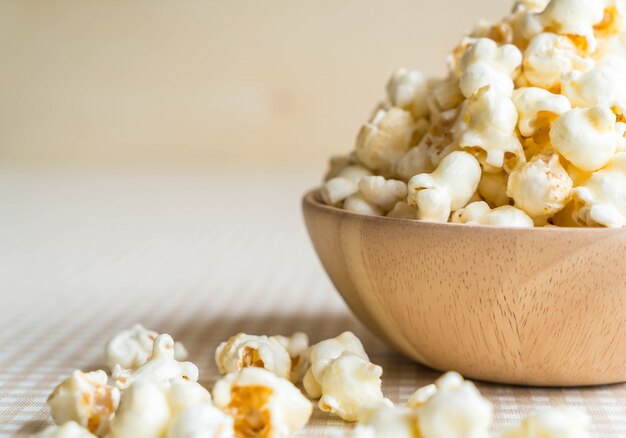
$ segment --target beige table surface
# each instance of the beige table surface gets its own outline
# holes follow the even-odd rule
[[[260,171],[233,168],[230,172],[207,169],[149,170],[110,170],[42,169],[0,166],[0,436],[28,435],[51,421],[44,401],[54,386],[73,370],[103,368],[102,348],[109,335],[138,321],[156,330],[167,332],[185,343],[200,371],[200,382],[210,387],[218,376],[212,355],[218,342],[239,331],[268,334],[306,331],[314,342],[349,329],[360,335],[373,361],[384,366],[384,393],[395,402],[404,402],[417,386],[430,382],[438,375],[399,356],[379,342],[353,318],[326,277],[308,241],[299,210],[299,194],[317,182],[317,171],[267,169]],[[569,389],[535,389],[478,383],[479,390],[495,404],[494,437],[503,425],[514,423],[529,412],[561,403],[582,407],[592,416],[592,436],[626,437],[626,385]],[[323,436],[346,425],[317,410],[303,436]]]

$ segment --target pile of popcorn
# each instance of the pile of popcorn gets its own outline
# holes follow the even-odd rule
[[[239,333],[218,346],[215,357],[219,371],[226,375],[216,382],[211,393],[198,383],[198,367],[186,361],[187,351],[169,335],[157,333],[137,325],[114,336],[105,347],[106,360],[112,371],[110,375],[101,370],[89,372],[75,371],[55,388],[47,401],[56,424],[37,434],[41,438],[252,438],[285,438],[295,435],[305,427],[313,411],[312,399],[319,399],[318,408],[358,425],[341,436],[345,438],[484,438],[489,436],[493,409],[491,403],[482,397],[475,386],[455,372],[447,372],[433,384],[417,389],[405,405],[397,406],[383,396],[381,380],[382,367],[371,363],[359,339],[349,331],[311,346],[306,335],[300,332],[290,336],[256,336]],[[519,425],[504,431],[504,438],[584,438],[589,420],[585,413],[574,408],[560,407],[530,416]],[[309,399],[298,388],[301,383]]]
[[[626,220],[626,0],[517,0],[510,14],[497,23],[479,22],[448,55],[448,76],[443,79],[426,79],[420,72],[403,68],[394,72],[387,85],[387,99],[379,104],[358,134],[354,151],[347,156],[333,158],[319,195],[324,203],[362,214],[455,223],[518,227],[548,226],[625,227]]]

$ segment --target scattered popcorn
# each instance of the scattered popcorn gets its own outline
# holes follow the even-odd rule
[[[488,86],[496,93],[511,97],[514,88],[513,75],[522,62],[522,54],[516,46],[509,44],[499,47],[493,40],[486,38],[480,38],[464,53],[461,59],[461,74],[459,80],[460,89],[465,97],[469,98],[479,89]]]
[[[545,224],[546,220],[557,212],[564,208],[569,201],[573,183],[568,174],[559,161],[559,156],[555,153],[549,154],[535,155],[528,163],[512,172],[508,180],[507,195],[513,199],[515,207],[519,208],[541,224]]]
[[[616,124],[616,117],[610,109],[603,107],[594,107],[587,109],[573,109],[564,113],[556,119],[550,131],[550,139],[554,149],[579,169],[587,171],[595,171],[605,166],[617,149],[618,137],[615,130]]]
[[[50,426],[34,436],[36,438],[95,438],[95,435],[94,435],[74,421],[69,421],[60,426],[56,425]]]
[[[433,384],[430,384],[417,389],[409,398],[406,404],[410,408],[415,409],[420,407],[424,405],[437,391],[437,385]]]
[[[517,109],[511,99],[495,91],[490,87],[485,87],[480,90],[469,99],[467,107],[468,129],[460,136],[460,147],[470,151],[477,151],[480,162],[497,169],[512,169],[525,160],[523,149],[519,139],[515,133],[518,117]]]
[[[574,218],[580,225],[591,226],[620,227],[626,226],[626,152],[620,152],[613,157],[604,168],[594,173],[581,185],[573,189],[573,194],[575,199]]]
[[[146,329],[142,324],[136,324],[129,329],[120,331],[106,344],[105,351],[105,357],[108,365],[111,370],[117,365],[127,369],[136,369],[145,363],[149,358],[152,351],[154,341],[159,334],[151,330]],[[175,359],[180,360],[184,360],[188,357],[188,353],[182,343],[176,342],[174,346]]]
[[[167,432],[167,438],[234,438],[234,425],[233,418],[210,404],[199,404],[201,405],[192,406],[182,411],[170,422]]]
[[[410,112],[413,116],[414,120],[417,120],[427,116],[429,113],[427,98],[428,92],[428,84],[426,79],[420,72],[404,68],[400,68],[393,73],[387,85],[388,98],[392,105]]]
[[[174,342],[170,335],[162,334],[157,337],[154,342],[151,356],[147,362],[135,370],[124,369],[118,365],[113,369],[112,378],[115,385],[121,389],[125,389],[137,381],[146,380],[151,380],[157,382],[167,381],[167,380],[178,377],[194,381],[198,380],[198,368],[192,362],[179,362],[175,358]]]
[[[479,438],[488,437],[492,418],[492,405],[480,395],[473,383],[464,380],[458,373],[448,372],[438,379],[435,384],[437,388],[436,393],[426,400],[423,405],[417,408],[418,425],[421,436],[431,438]]]
[[[416,175],[409,181],[407,201],[409,205],[417,206],[417,218],[425,220],[447,222],[450,213],[464,207],[475,193],[480,179],[481,171],[478,161],[470,153],[457,151],[445,157],[435,171],[429,174]]]
[[[102,436],[107,431],[109,424],[117,409],[120,398],[120,392],[117,388],[107,385],[108,377],[104,371],[97,371],[86,373],[76,370],[72,375],[57,386],[49,397],[47,402],[50,407],[51,415],[55,422],[60,425],[72,420],[95,435]]]
[[[519,426],[504,430],[503,438],[588,438],[587,428],[590,422],[588,415],[583,411],[577,408],[561,406],[546,411],[533,414],[526,418]]]
[[[254,437],[263,436],[281,438],[293,435],[305,426],[312,412],[312,405],[291,382],[261,368],[244,368],[238,374],[230,373],[216,383],[213,390],[213,397],[215,405],[234,418],[234,425],[235,435],[239,437]]]
[[[353,430],[351,435],[356,437],[365,436],[371,436],[377,438],[416,438],[420,436],[417,426],[416,416],[414,410],[406,407],[396,407],[392,404],[388,402],[378,402],[366,406],[359,411],[358,417],[359,425]]]
[[[312,346],[309,352],[309,361],[311,365],[304,378],[303,385],[311,398],[320,398],[319,405],[320,409],[335,413],[345,420],[350,421],[355,421],[359,409],[367,403],[380,401],[384,400],[381,388],[381,382],[382,368],[371,363],[358,338],[350,332],[344,332],[335,338],[329,339]]]
[[[388,109],[380,108],[371,120],[363,126],[358,135],[356,147],[358,159],[369,168],[384,173],[391,173],[399,159],[410,148],[414,129],[414,122],[410,113],[397,107],[392,107]]]
[[[525,228],[534,226],[533,220],[523,211],[513,206],[505,205],[492,210],[486,202],[481,201],[471,203],[465,207],[453,213],[451,222],[456,223],[478,225]]]
[[[231,373],[235,373],[246,367],[258,367],[263,368],[283,378],[289,378],[291,371],[291,358],[287,350],[286,346],[274,337],[249,335],[241,333],[230,338],[227,342],[223,342],[218,346],[215,354],[215,358],[218,369],[222,374]]]
[[[309,366],[308,359],[309,340],[307,334],[300,332],[296,332],[291,337],[279,336],[274,336],[287,350],[291,360],[291,367],[290,380],[295,383],[300,382]]]
[[[507,205],[511,202],[511,200],[506,193],[509,175],[503,171],[498,173],[483,173],[479,182],[477,189],[477,191],[481,198],[485,200],[492,208]]]
[[[534,137],[535,143],[544,144],[549,142],[549,133],[552,123],[558,116],[571,109],[571,105],[567,98],[561,95],[557,95],[541,88],[533,87],[525,87],[514,90],[513,100],[519,115],[518,128],[521,134],[526,137]]]

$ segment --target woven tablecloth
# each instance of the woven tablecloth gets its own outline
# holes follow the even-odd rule
[[[418,386],[431,382],[440,374],[415,364],[387,348],[354,319],[328,280],[309,243],[300,213],[300,195],[318,181],[317,171],[229,169],[111,170],[43,169],[0,166],[0,436],[30,435],[51,422],[45,400],[55,385],[75,369],[89,370],[103,368],[103,345],[118,330],[139,322],[154,330],[170,333],[188,347],[190,359],[200,367],[200,382],[209,388],[218,377],[213,355],[217,343],[240,331],[256,334],[286,334],[304,330],[314,342],[351,329],[361,338],[373,362],[383,365],[384,394],[395,402],[404,402]],[[478,383],[479,390],[495,404],[494,437],[503,426],[515,423],[530,412],[561,404],[583,407],[592,417],[592,436],[626,437],[626,385],[570,389],[527,388]],[[303,436],[323,436],[349,426],[317,409]]]

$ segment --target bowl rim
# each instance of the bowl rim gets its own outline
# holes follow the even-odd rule
[[[302,203],[325,213],[361,220],[374,223],[382,223],[411,224],[411,226],[418,226],[452,230],[450,229],[495,230],[506,230],[510,232],[523,233],[560,233],[595,234],[600,235],[626,232],[626,228],[590,227],[535,227],[529,228],[515,227],[493,226],[470,224],[464,224],[445,222],[424,221],[416,219],[410,219],[368,215],[349,211],[336,207],[327,205],[322,202],[319,196],[319,187],[308,191],[302,196]]]

